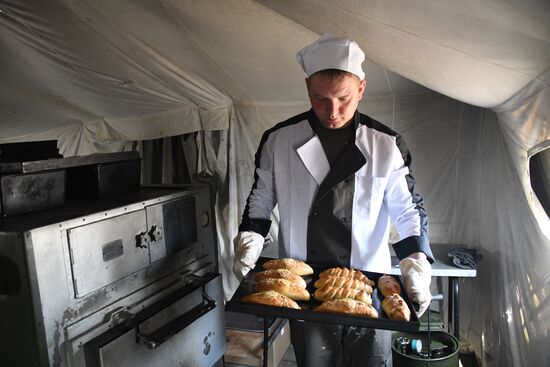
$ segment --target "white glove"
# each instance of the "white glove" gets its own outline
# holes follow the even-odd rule
[[[233,270],[240,282],[248,272],[253,269],[263,249],[264,237],[256,232],[248,231],[242,231],[244,232],[239,232],[233,241],[234,247],[234,261]]]
[[[418,303],[420,307],[417,316],[420,317],[427,309],[431,301],[431,293],[430,289],[431,277],[431,264],[425,259],[416,259],[408,257],[400,261],[400,267],[403,284],[411,301]]]

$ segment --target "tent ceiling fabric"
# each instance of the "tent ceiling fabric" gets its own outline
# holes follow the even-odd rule
[[[426,87],[474,105],[491,107],[502,103],[548,67],[548,30],[543,21],[547,9],[530,2],[529,10],[509,8],[495,12],[493,2],[471,3],[445,1],[435,3],[398,1],[390,4],[374,1],[247,1],[243,0],[211,1],[148,0],[90,1],[51,0],[47,2],[9,0],[2,3],[0,16],[2,53],[11,57],[1,57],[0,116],[3,126],[0,138],[15,137],[74,124],[109,124],[115,130],[129,130],[128,125],[144,120],[163,119],[165,112],[174,117],[176,111],[185,111],[181,119],[189,115],[189,109],[220,110],[235,102],[262,104],[307,102],[302,72],[295,59],[296,51],[325,32],[355,37],[367,52],[366,70],[368,81],[367,95],[396,95],[423,92]],[[190,130],[200,129],[203,122],[196,113]],[[165,133],[184,133],[187,129],[170,126]],[[157,137],[145,133],[127,136],[132,139]],[[227,122],[217,122],[214,127],[227,128]]]
[[[182,119],[195,110],[190,128],[169,126],[164,133],[174,134],[204,128],[197,109],[221,111],[235,101],[258,104],[307,102],[303,80],[304,76],[294,57],[297,50],[326,32],[354,37],[366,51],[367,95],[404,94],[423,92],[426,87],[472,105],[495,108],[505,102],[535,79],[548,86],[548,80],[539,77],[550,67],[550,51],[549,4],[543,0],[525,2],[477,1],[394,1],[324,0],[278,1],[266,0],[190,1],[167,0],[73,1],[68,0],[30,1],[6,0],[0,6],[0,45],[3,56],[0,60],[0,118],[3,124],[0,139],[14,138],[74,124],[109,124],[115,130],[129,130],[128,124],[163,118],[166,112],[172,117],[183,110]],[[132,139],[157,137],[144,133],[127,136]],[[227,128],[227,121],[217,121],[212,128]]]
[[[498,0],[438,1],[415,1],[401,0],[389,2],[381,0],[301,0],[257,0],[265,5],[304,26],[319,33],[329,32],[354,38],[364,49],[369,59],[411,80],[455,99],[477,106],[492,108],[501,104],[516,94],[530,82],[543,74],[550,66],[550,29],[547,22],[550,17],[550,6],[547,0],[507,2]]]

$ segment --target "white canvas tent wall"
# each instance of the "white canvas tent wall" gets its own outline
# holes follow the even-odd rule
[[[431,241],[435,244],[467,244],[485,254],[476,279],[463,281],[461,336],[471,345],[485,366],[540,366],[550,359],[550,223],[529,187],[528,156],[550,145],[550,72],[550,4],[544,0],[508,2],[496,1],[341,1],[321,0],[275,1],[231,0],[227,1],[141,0],[52,1],[0,0],[0,142],[57,139],[64,156],[129,149],[134,141],[200,132],[198,170],[218,175],[220,183],[217,211],[221,264],[228,296],[236,284],[231,276],[232,248],[230,239],[234,236],[251,182],[253,155],[262,132],[277,122],[308,108],[302,73],[294,58],[296,51],[325,32],[355,38],[367,53],[367,96],[360,109],[403,134],[413,154],[413,171],[430,215]],[[219,149],[210,144],[211,131],[222,131]]]

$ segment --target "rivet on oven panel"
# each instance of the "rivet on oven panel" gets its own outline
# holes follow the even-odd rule
[[[208,212],[203,212],[200,217],[201,224],[204,228],[205,227],[209,224],[209,216]]]

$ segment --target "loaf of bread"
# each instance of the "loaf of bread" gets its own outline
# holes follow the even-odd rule
[[[335,276],[330,275],[319,278],[314,284],[315,288],[320,288],[326,285],[339,288],[353,288],[362,290],[368,293],[372,293],[373,289],[370,285],[365,282],[355,278]]]
[[[294,273],[287,269],[269,269],[271,270],[266,270],[259,272],[254,275],[254,280],[258,282],[261,281],[272,278],[284,279],[289,281],[294,284],[298,285],[304,288],[306,288],[307,285],[304,279],[300,276]]]
[[[370,294],[362,290],[351,288],[338,288],[327,285],[317,289],[314,293],[314,298],[319,301],[326,301],[338,299],[348,298],[360,301],[368,304],[372,304],[372,299]]]
[[[410,321],[410,310],[408,306],[400,295],[396,294],[392,294],[384,298],[382,302],[382,307],[388,318],[393,320]]]
[[[286,269],[298,275],[304,276],[313,274],[313,269],[309,265],[302,261],[290,258],[284,258],[282,259],[275,259],[266,261],[263,265],[263,269]]]
[[[381,292],[384,297],[387,297],[393,294],[397,294],[400,295],[401,293],[401,288],[398,282],[393,276],[387,275],[382,275],[378,280],[378,287],[380,292]]]
[[[300,309],[299,305],[291,299],[275,291],[267,291],[263,292],[255,293],[244,296],[241,300],[243,302],[260,304],[273,306],[291,308],[296,309]]]
[[[375,282],[371,280],[365,275],[360,271],[343,267],[342,268],[338,267],[333,267],[335,268],[330,268],[325,270],[319,274],[320,278],[328,276],[351,277],[362,281],[370,285],[371,287],[375,285]]]
[[[319,306],[314,309],[314,311],[337,313],[343,313],[364,316],[374,318],[378,318],[378,313],[375,308],[370,305],[363,302],[347,298],[329,301],[325,301]]]
[[[275,278],[269,278],[256,283],[255,288],[256,292],[272,291],[276,291],[296,301],[307,301],[310,299],[310,295],[308,291],[304,288],[289,281],[285,279]]]

